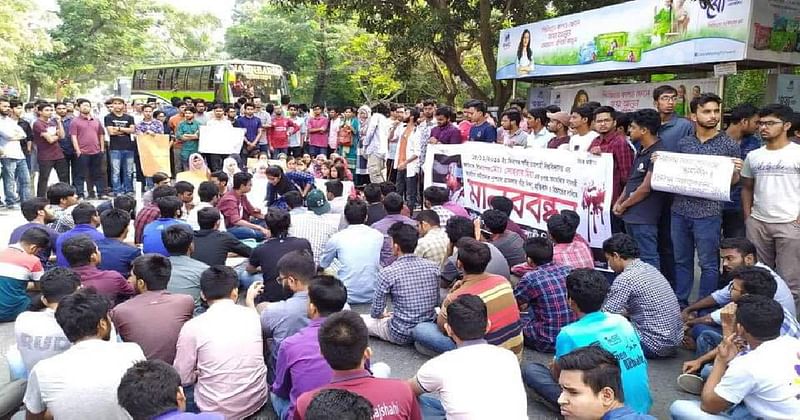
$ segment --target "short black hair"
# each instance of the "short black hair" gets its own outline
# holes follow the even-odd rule
[[[654,89],[653,93],[653,97],[654,101],[656,101],[664,94],[672,94],[677,95],[678,93],[676,89],[672,86],[668,85],[663,85]]]
[[[487,108],[485,102],[476,99],[472,99],[468,101],[464,104],[464,109],[470,108],[474,108],[475,110],[484,114],[487,112]]]
[[[169,226],[161,232],[162,243],[169,254],[178,256],[187,254],[193,241],[193,233],[188,225],[182,224],[175,224]]]
[[[510,216],[513,209],[513,203],[508,197],[502,196],[494,196],[490,198],[489,203],[490,207],[496,210],[503,212],[506,216]]]
[[[571,271],[566,278],[566,288],[568,298],[573,300],[581,312],[586,313],[598,312],[602,307],[610,287],[608,282],[601,273],[592,269],[584,268],[579,268]]]
[[[316,268],[313,257],[307,250],[296,250],[285,254],[277,261],[277,271],[282,275],[291,276],[303,284],[308,284],[316,273]]]
[[[136,208],[136,202],[135,198],[129,195],[124,194],[118,196],[113,199],[113,208],[122,210],[128,212],[131,216]]]
[[[321,316],[325,317],[342,310],[347,302],[347,290],[342,281],[333,276],[327,275],[317,275],[312,278],[308,285],[308,294],[309,302],[315,305]]]
[[[480,339],[484,337],[487,331],[488,319],[487,308],[484,302],[480,297],[469,294],[462,294],[449,304],[446,309],[447,315],[447,322],[455,335],[463,341]]]
[[[383,205],[386,210],[387,214],[392,215],[400,214],[402,211],[404,202],[401,196],[397,192],[393,192],[386,195],[383,199]]]
[[[571,112],[579,115],[581,119],[586,119],[589,124],[593,118],[594,112],[593,108],[587,105],[581,105],[583,106],[574,107]]]
[[[36,197],[26,200],[21,203],[21,211],[25,219],[30,222],[36,219],[39,211],[44,211],[49,203],[47,199],[43,197]]]
[[[382,193],[381,189],[380,184],[376,183],[370,183],[365,186],[363,192],[366,200],[369,204],[380,202],[382,199]]]
[[[293,190],[285,193],[283,197],[287,205],[290,209],[294,209],[303,207],[304,201],[302,195],[297,191]]]
[[[487,229],[493,234],[501,234],[506,231],[507,226],[509,218],[505,213],[499,210],[489,209],[484,211],[481,217],[482,220]]]
[[[551,114],[554,113],[561,112],[561,107],[557,105],[549,105],[545,107],[546,112],[551,113]]]
[[[600,106],[594,110],[593,117],[595,120],[599,114],[601,114],[608,113],[612,119],[616,120],[617,111],[611,106]]]
[[[344,213],[345,219],[349,225],[354,225],[362,224],[365,222],[367,215],[367,204],[363,200],[357,199],[350,199],[345,206]]]
[[[526,240],[524,244],[524,248],[526,255],[537,267],[552,262],[553,258],[553,245],[551,241],[544,237],[531,237]]]
[[[734,237],[730,238],[723,238],[720,242],[720,250],[729,249],[733,249],[737,251],[742,257],[746,257],[748,255],[752,255],[755,261],[757,261],[757,251],[755,245],[750,241],[746,238],[739,238]]]
[[[167,197],[177,197],[177,191],[175,187],[171,185],[159,185],[154,188],[152,194],[152,200],[155,201],[160,198]]]
[[[651,135],[657,135],[659,128],[660,130],[661,122],[660,117],[657,111],[653,109],[640,109],[629,114],[631,122],[642,128],[646,128]]]
[[[220,221],[221,217],[221,214],[217,208],[213,207],[206,207],[201,209],[197,213],[197,219],[199,228],[204,230],[207,229],[214,229],[216,223]]]
[[[161,254],[149,253],[140,256],[133,260],[132,265],[132,273],[139,279],[143,280],[149,291],[158,291],[166,289],[171,275],[171,263],[169,259]]]
[[[117,391],[118,403],[136,420],[152,419],[162,414],[178,409],[177,398],[177,392],[181,385],[181,380],[179,375],[173,367],[162,360],[155,359],[139,361],[129,368],[121,378]]]
[[[567,354],[556,359],[556,363],[561,371],[572,370],[578,370],[582,372],[582,377],[583,383],[590,387],[593,393],[598,394],[603,388],[610,388],[614,393],[616,399],[621,402],[624,402],[624,396],[621,375],[621,370],[618,359],[610,352],[597,345],[592,345],[584,347],[580,347]]]
[[[55,318],[68,340],[73,343],[85,338],[97,335],[99,322],[103,319],[107,319],[108,313],[111,306],[107,298],[102,295],[98,294],[94,288],[89,288],[79,290],[62,298],[55,312]]]
[[[210,267],[203,272],[200,277],[200,285],[202,293],[206,301],[228,298],[233,290],[238,288],[239,283],[238,276],[233,269],[224,265],[216,265]]]
[[[97,216],[97,210],[95,206],[88,202],[81,202],[73,209],[72,214],[73,220],[75,225],[82,224],[90,224],[95,216]]]
[[[736,322],[743,327],[745,331],[757,339],[764,341],[775,339],[781,335],[781,329],[785,318],[784,309],[778,302],[769,297],[754,295],[745,295],[737,301],[736,316]]]
[[[458,255],[457,260],[461,262],[465,274],[479,274],[485,271],[491,259],[491,253],[487,244],[480,242],[473,238],[469,237],[464,237],[459,239],[456,245],[458,249]]]
[[[46,271],[40,279],[39,283],[42,295],[49,303],[57,303],[65,296],[72,294],[81,286],[81,280],[77,273],[70,269],[62,267],[55,267]]]
[[[548,218],[547,222],[546,222],[549,235],[551,236],[555,243],[559,244],[570,243],[573,241],[576,233],[576,228],[570,219],[561,214],[554,214]]]
[[[129,225],[131,220],[131,216],[129,212],[121,209],[113,208],[103,212],[101,216],[101,224],[105,238],[116,238],[120,237]]]
[[[468,237],[474,237],[474,226],[472,221],[465,217],[461,216],[452,216],[447,222],[445,229],[446,232],[451,244],[455,245],[461,238]]]
[[[319,330],[318,337],[320,348],[320,352],[333,370],[352,370],[360,367],[363,359],[364,353],[368,346],[368,328],[359,314],[350,310],[344,310],[331,315],[324,321]]]
[[[731,274],[732,279],[741,281],[743,294],[764,296],[769,298],[773,298],[777,289],[777,282],[771,273],[765,268],[753,266],[741,266],[734,270]]]
[[[167,197],[162,197],[155,200],[160,212],[162,218],[177,218],[181,209],[182,209],[183,205],[182,201],[175,196],[169,196]]]
[[[392,192],[396,192],[397,188],[395,184],[391,182],[382,182],[380,184],[382,195],[384,196]]]
[[[371,402],[359,394],[342,389],[324,389],[315,394],[306,410],[305,418],[308,420],[327,420],[331,419],[346,420],[369,420],[373,418],[373,406]]]
[[[84,234],[80,234],[69,238],[62,243],[62,253],[70,266],[71,267],[75,267],[84,266],[90,263],[92,255],[98,252],[97,246],[90,237]]]
[[[618,112],[615,118],[616,127],[618,130],[622,128],[624,133],[628,133],[631,121],[631,112]],[[654,112],[655,110],[650,109]]]
[[[503,116],[507,117],[510,121],[514,122],[518,125],[521,123],[522,119],[522,114],[516,109],[512,108],[505,110],[501,116],[502,117]]]
[[[342,197],[344,189],[343,183],[339,180],[330,180],[325,183],[326,191],[329,193],[333,194],[334,197]]]
[[[743,120],[752,118],[759,114],[759,110],[753,105],[749,103],[743,103],[734,107],[730,112],[730,120],[731,124],[738,124]]]
[[[219,189],[213,182],[209,181],[203,181],[198,187],[197,193],[200,201],[206,203],[210,203],[214,198],[219,196]]]
[[[758,112],[759,117],[774,116],[785,122],[792,122],[794,114],[793,110],[789,106],[782,104],[769,104],[764,107],[760,110]]]
[[[435,186],[431,186],[426,188],[423,192],[423,198],[431,203],[431,206],[437,206],[445,204],[449,199],[449,194],[446,188]]]
[[[243,186],[250,182],[252,178],[251,174],[247,172],[239,172],[233,175],[233,190],[239,190]]]
[[[189,192],[194,192],[194,185],[192,184],[187,181],[177,181],[174,186],[178,194],[178,195]]]
[[[48,248],[52,245],[50,236],[48,232],[44,229],[40,227],[35,226],[31,227],[24,231],[19,240],[20,243],[23,243],[36,246],[40,249]]]
[[[626,260],[634,259],[640,257],[640,252],[637,242],[630,236],[623,233],[617,233],[612,235],[613,236],[603,242],[603,252],[610,255],[616,253],[618,253],[620,257]]]
[[[58,182],[48,187],[47,190],[46,195],[51,205],[59,205],[61,200],[75,195],[77,194],[75,187],[70,184],[63,182]]]
[[[415,252],[419,237],[419,233],[415,227],[402,222],[396,222],[388,229],[387,234],[392,240],[393,243],[399,246],[400,250],[405,254],[411,254]]]
[[[435,211],[431,210],[422,210],[416,215],[415,220],[419,223],[425,222],[432,226],[440,226],[440,219],[438,215]]]
[[[228,174],[223,171],[216,171],[211,174],[211,178],[216,178],[221,182],[227,183],[229,180]]]
[[[270,232],[273,237],[279,237],[287,235],[291,222],[291,218],[289,212],[283,209],[276,207],[269,207],[264,218],[265,223]]]
[[[446,118],[451,122],[455,120],[455,113],[452,107],[448,106],[441,106],[436,109],[434,116],[442,116]]]
[[[723,100],[716,94],[706,92],[708,93],[703,93],[699,96],[692,99],[690,103],[690,109],[691,113],[696,113],[698,108],[712,102],[721,105]]]

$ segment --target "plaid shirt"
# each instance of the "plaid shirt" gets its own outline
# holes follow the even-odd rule
[[[143,232],[146,226],[160,217],[160,211],[157,205],[153,202],[152,202],[140,210],[137,215],[134,223],[135,231],[135,244],[141,244],[143,239]]]
[[[315,264],[319,264],[320,258],[325,245],[332,235],[337,234],[339,221],[337,215],[318,215],[303,208],[299,208],[291,210],[290,215],[291,221],[289,231],[289,235],[294,237],[301,238],[308,240],[311,246]]]
[[[445,230],[439,227],[434,227],[419,239],[414,254],[431,261],[440,267],[444,264],[448,256],[448,247],[450,242]]]
[[[560,243],[554,244],[553,262],[565,266],[576,268],[594,268],[594,259],[590,249],[585,240],[583,241],[576,235],[572,242],[567,244]]]
[[[395,344],[408,344],[412,343],[411,329],[421,322],[433,321],[436,315],[434,309],[439,301],[439,289],[438,285],[439,269],[434,263],[414,255],[401,255],[390,265],[381,269],[375,289],[375,293],[370,315],[374,318],[378,318],[382,316],[386,307],[386,296],[391,294],[392,308],[392,315],[389,323],[390,337]]]
[[[59,206],[51,206],[55,219],[55,221],[49,224],[49,227],[58,233],[63,233],[68,231],[75,227],[75,224],[72,215],[72,211],[77,205],[77,204],[64,209]]]
[[[612,202],[615,202],[624,189],[625,184],[629,178],[634,158],[634,152],[623,135],[615,130],[613,130],[605,136],[598,136],[590,145],[590,150],[594,147],[599,147],[602,153],[611,153],[613,157],[613,185]]]
[[[567,302],[567,295],[565,281],[566,277],[572,269],[567,266],[562,266],[551,262],[538,267],[533,271],[527,273],[514,288],[514,296],[518,303],[530,305],[527,312],[522,314],[523,332],[527,342],[529,339],[536,351],[550,352],[554,351],[555,340],[562,327],[574,321],[575,317]]]
[[[666,278],[656,269],[651,265],[635,259],[618,275],[612,284],[606,297],[602,310],[607,312],[627,315],[641,337],[642,345],[646,352],[660,356],[668,356],[674,353],[674,348],[680,345],[683,337],[683,324],[680,307],[676,296]]]

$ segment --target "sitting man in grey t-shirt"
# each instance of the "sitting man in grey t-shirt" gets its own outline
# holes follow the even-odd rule
[[[472,221],[464,217],[458,216],[454,216],[449,219],[445,228],[447,234],[453,251],[451,256],[447,259],[444,266],[441,271],[441,288],[448,288],[463,275],[457,270],[456,262],[458,250],[454,246],[461,238],[466,237],[475,238],[475,227]],[[508,262],[500,250],[491,243],[486,243],[490,250],[491,254],[491,259],[485,271],[488,273],[502,276],[510,280],[510,270]]]

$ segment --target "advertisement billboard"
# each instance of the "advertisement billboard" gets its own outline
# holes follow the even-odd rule
[[[747,58],[753,60],[766,61],[778,63],[795,64],[800,63],[800,2],[793,0],[761,0],[753,11],[750,38],[748,45]]]
[[[750,13],[753,0],[714,0],[709,3],[691,0],[635,0],[628,2],[506,29],[500,32],[497,79],[509,79],[596,72],[628,70],[744,60],[750,31]]]

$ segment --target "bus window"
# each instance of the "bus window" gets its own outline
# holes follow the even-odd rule
[[[203,72],[202,76],[203,86],[201,86],[201,90],[208,91],[214,91],[214,67],[210,66],[203,67]]]
[[[158,69],[150,69],[146,71],[146,77],[143,84],[145,89],[152,90],[157,89],[158,77]]]
[[[143,71],[139,70],[135,70],[137,71],[134,71],[133,80],[133,88],[136,89],[142,89],[142,79]]]
[[[202,90],[202,88],[205,83],[203,82],[202,75],[203,67],[193,67],[188,69],[187,82],[187,90]]]
[[[170,68],[164,70],[163,81],[163,82],[161,86],[161,90],[171,90],[175,87],[173,85],[174,79],[174,69]]]
[[[186,78],[188,69],[186,68],[175,68],[175,81],[173,89],[182,90],[187,90],[187,82]]]
[[[157,88],[158,90],[162,90],[163,89],[164,81],[164,69],[159,69],[158,72],[157,84]]]

